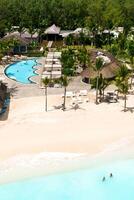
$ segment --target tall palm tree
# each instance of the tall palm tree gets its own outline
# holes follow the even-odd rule
[[[118,91],[124,95],[124,111],[126,111],[127,98],[128,88],[129,90],[129,85],[128,80],[130,76],[130,72],[126,66],[124,65],[120,66],[120,67],[117,72],[117,77],[116,75],[115,83],[118,88]]]
[[[83,69],[84,69],[89,65],[90,61],[90,56],[86,48],[84,47],[82,47],[78,49],[77,58],[78,62]]]
[[[20,38],[22,34],[25,28],[24,29],[24,24],[22,23],[19,24],[18,32],[20,33]]]
[[[47,76],[46,78],[42,79],[42,83],[44,84],[45,88],[45,98],[46,96],[45,101],[45,110],[47,113],[47,89],[50,82],[50,80]]]
[[[31,40],[32,42],[33,35],[34,35],[36,31],[32,25],[29,25],[28,30],[28,31],[31,36]]]
[[[132,70],[132,75],[131,82],[131,86],[129,87],[132,87],[133,78],[134,68],[134,41],[129,41],[127,48],[129,59],[130,57],[130,62]]]
[[[98,89],[99,85],[99,81],[100,73],[104,65],[103,63],[103,59],[101,58],[97,58],[96,61],[94,68],[93,66],[95,72],[96,71],[97,72],[96,83],[96,98],[95,103],[98,104],[98,91],[99,87]]]
[[[69,78],[68,80],[67,75],[66,77],[65,75],[61,77],[60,80],[61,83],[64,88],[64,98],[63,107],[63,111],[65,111],[66,107],[66,95],[67,87],[69,83]]]
[[[107,79],[103,77],[102,76],[101,72],[100,75],[98,79],[98,92],[101,98],[101,100],[104,99],[104,93],[106,88],[110,85],[111,82],[112,81]],[[92,89],[96,89],[96,86],[97,78],[96,78],[92,80],[91,83],[91,87]]]

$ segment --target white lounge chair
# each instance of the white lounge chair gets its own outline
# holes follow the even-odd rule
[[[66,94],[67,99],[68,98],[75,97],[77,95],[75,93],[71,91],[67,91]],[[61,96],[64,97],[64,94]]]
[[[81,90],[80,89],[79,96],[87,96],[88,94],[87,90]]]
[[[85,98],[84,101],[86,103],[90,102],[89,101],[89,98]]]
[[[59,84],[54,84],[54,88],[61,88],[61,85]]]
[[[83,103],[83,102],[81,98],[82,97],[77,97],[77,103],[79,104]]]

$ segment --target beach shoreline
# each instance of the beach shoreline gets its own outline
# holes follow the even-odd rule
[[[102,163],[109,162],[120,159],[124,160],[125,159],[133,158],[134,148],[133,126],[134,122],[133,113],[127,112],[125,113],[120,110],[122,110],[123,100],[116,104],[108,104],[104,103],[99,105],[96,105],[92,102],[81,104],[78,110],[69,109],[64,112],[61,110],[57,110],[53,107],[56,106],[61,105],[63,100],[60,95],[48,95],[48,112],[43,111],[45,102],[43,96],[17,99],[12,99],[9,114],[7,121],[0,121],[0,152],[1,156],[0,160],[1,166],[0,172],[1,182],[7,182],[21,179],[41,175],[45,175],[66,170],[71,170],[74,168],[79,168],[93,165],[94,167],[97,163]],[[25,162],[30,164],[30,159],[35,160],[41,157],[38,155],[42,155],[43,165],[39,165],[35,167],[36,168],[23,165]],[[133,98],[130,97],[128,101],[128,105],[132,105],[134,102]],[[7,170],[7,168],[12,165],[13,172],[11,169]],[[69,100],[67,100],[67,109],[70,104]],[[5,175],[2,175],[3,170],[7,171]],[[16,157],[16,161],[13,163],[12,162]],[[58,159],[56,155],[60,155]]]

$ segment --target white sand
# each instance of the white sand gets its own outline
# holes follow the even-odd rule
[[[117,155],[123,159],[130,157],[133,157],[134,149],[134,114],[130,112],[125,113],[121,111],[123,108],[123,101],[115,104],[104,104],[96,105],[92,102],[81,105],[81,109],[76,110],[69,110],[65,112],[58,110],[54,110],[53,106],[62,104],[62,100],[60,96],[49,96],[48,103],[49,112],[44,112],[44,97],[33,97],[14,100],[11,101],[9,116],[7,121],[0,121],[0,156],[1,160],[0,165],[0,177],[2,177],[4,166],[7,174],[11,176],[6,180],[12,180],[15,178],[11,174],[9,169],[11,165],[15,167],[13,171],[17,171],[15,162],[16,163],[27,163],[27,157],[30,161],[29,155],[33,159],[42,152],[47,152],[48,157],[43,153],[43,161],[47,161],[44,164],[49,163],[44,170],[48,171],[48,168],[51,172],[55,168],[57,161],[56,156],[57,158],[57,151],[61,156],[58,160],[76,160],[73,155],[79,160],[83,155],[85,160],[85,155],[91,157],[104,154],[111,159]],[[128,100],[128,106],[134,107],[134,99],[132,95]],[[59,164],[57,164],[57,168],[60,168],[60,164],[63,165],[63,161]],[[25,169],[27,168],[25,164],[23,165]],[[25,176],[29,176],[27,172]],[[20,167],[19,164],[16,165]]]

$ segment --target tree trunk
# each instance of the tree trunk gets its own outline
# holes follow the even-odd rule
[[[130,89],[132,89],[133,79],[133,74],[131,78]]]
[[[98,104],[98,86],[99,76],[97,76],[96,85],[96,99],[95,103]]]
[[[47,86],[45,86],[45,110],[47,113]]]
[[[124,112],[126,112],[126,103],[127,99],[126,94],[124,94]]]
[[[105,90],[103,87],[103,92],[102,97],[103,95],[103,99],[104,101]]]
[[[64,98],[63,107],[63,111],[65,111],[66,107],[66,86],[64,89]]]

